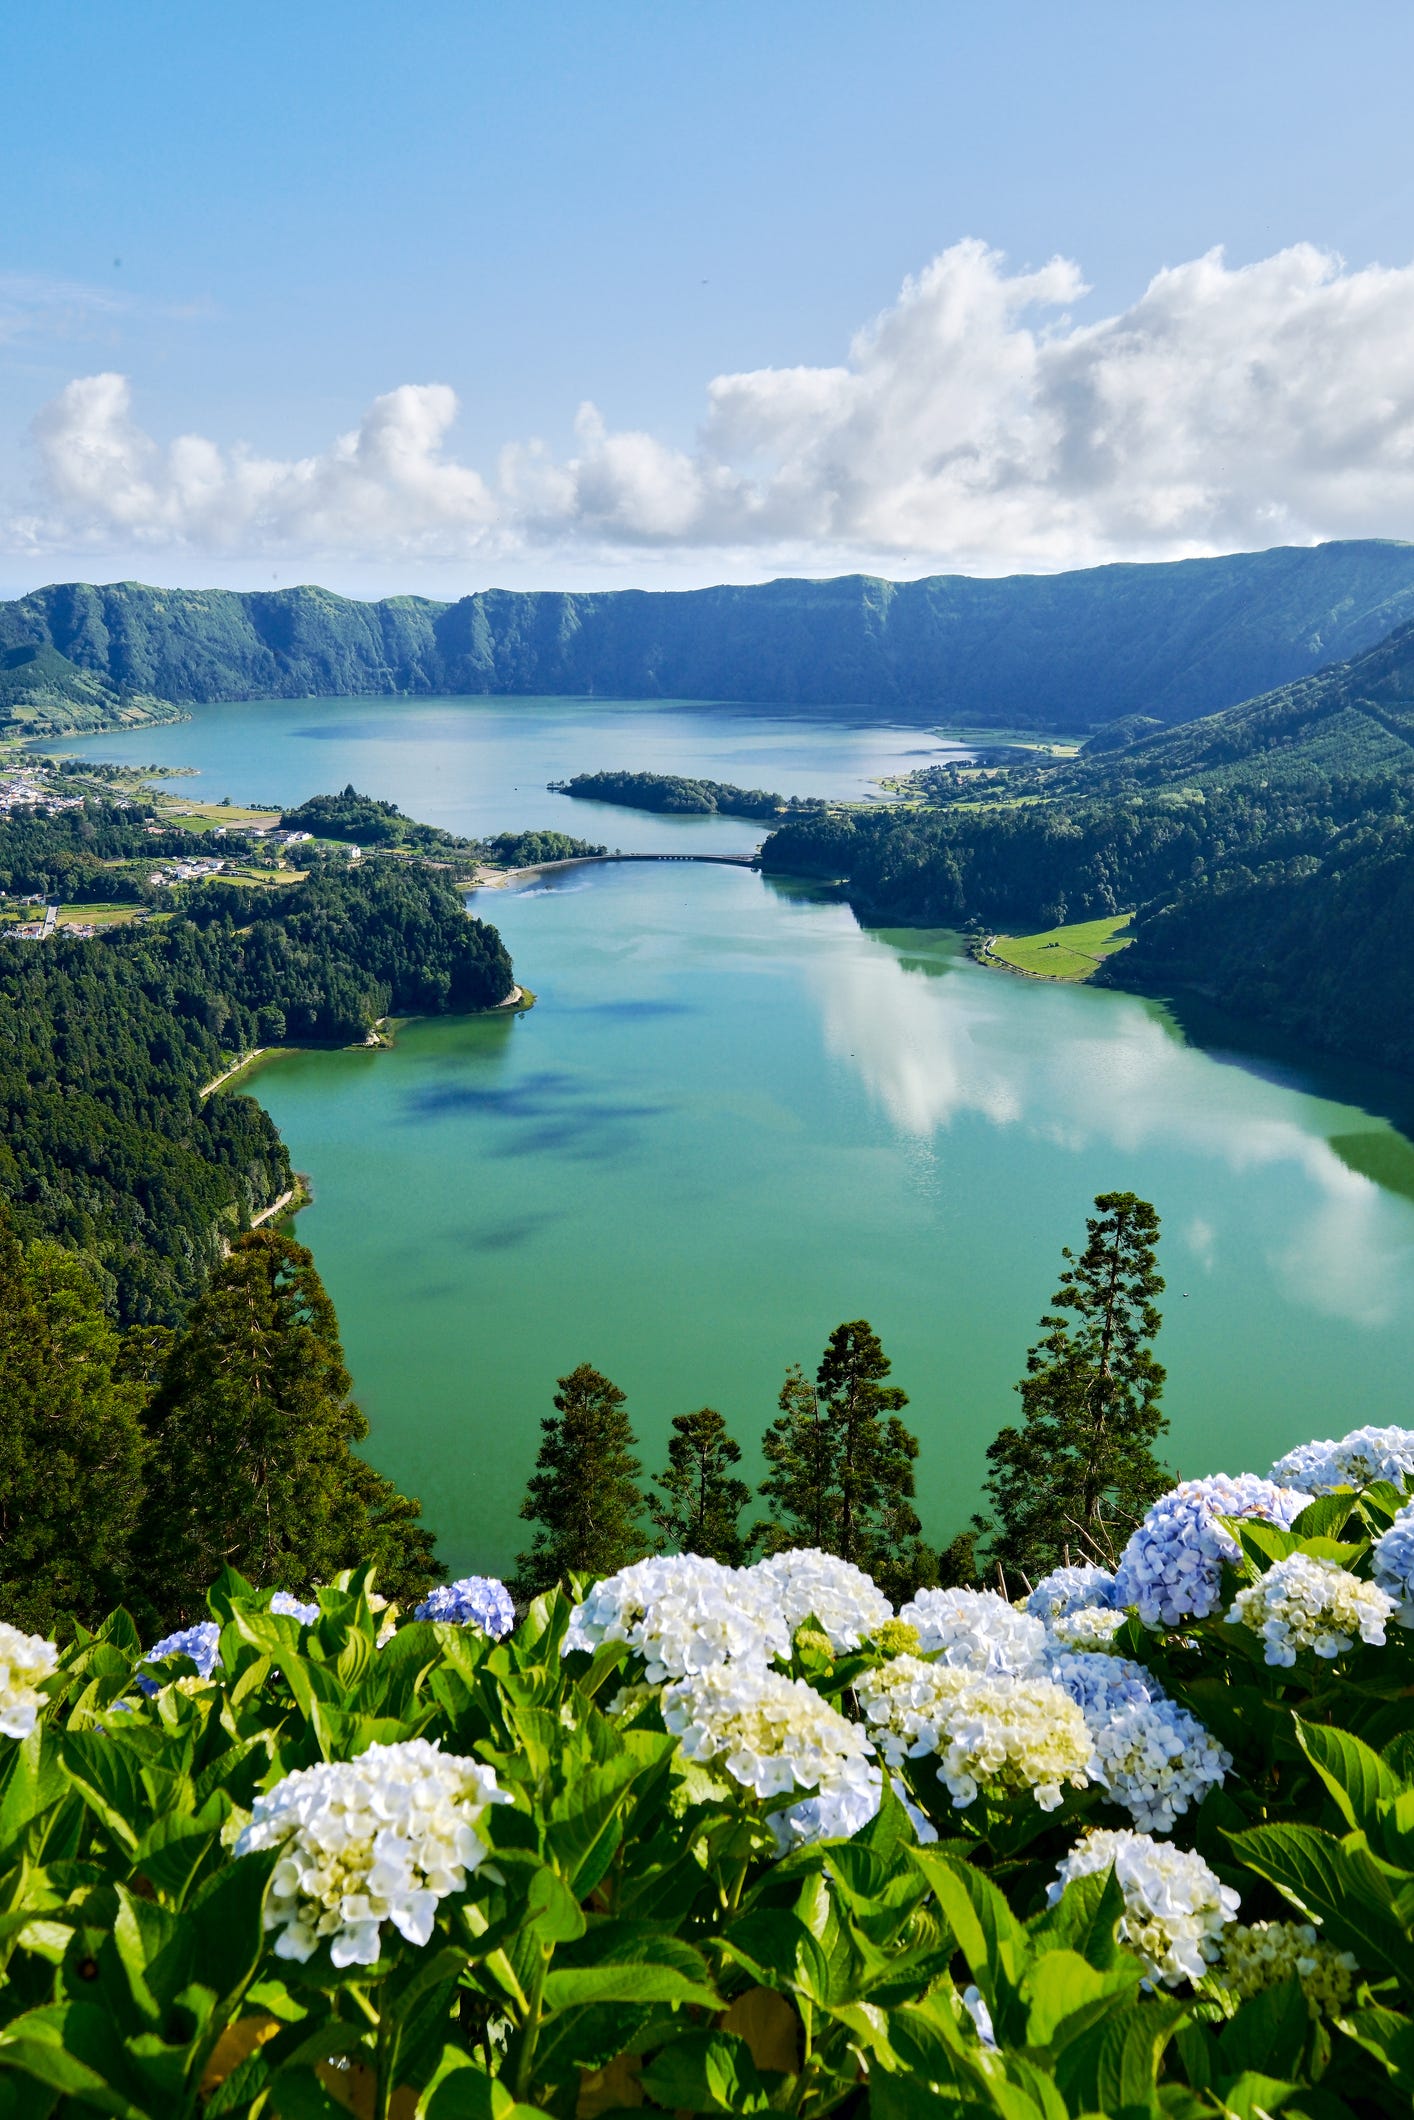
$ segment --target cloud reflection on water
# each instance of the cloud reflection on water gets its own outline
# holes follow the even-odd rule
[[[969,1114],[1075,1152],[1099,1142],[1130,1153],[1163,1146],[1217,1162],[1236,1175],[1286,1163],[1304,1179],[1309,1205],[1266,1246],[1266,1262],[1290,1300],[1360,1324],[1384,1324],[1407,1295],[1414,1256],[1414,1217],[1371,1179],[1351,1169],[1324,1138],[1337,1111],[1241,1068],[1223,1067],[1220,1094],[1214,1094],[1213,1058],[1183,1041],[1157,1008],[1133,997],[1037,987],[1026,990],[1024,1010],[996,976],[955,960],[952,977],[920,977],[891,945],[871,936],[861,949],[813,957],[806,967],[829,1053],[852,1069],[896,1130],[923,1143]],[[1201,1265],[1213,1257],[1218,1233],[1207,1223],[1191,1228],[1190,1241]]]

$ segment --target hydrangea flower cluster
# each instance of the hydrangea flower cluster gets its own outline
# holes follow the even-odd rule
[[[0,1734],[21,1741],[33,1731],[43,1699],[39,1686],[54,1670],[58,1656],[57,1645],[43,1637],[28,1634],[7,1623],[0,1623]]]
[[[1081,1787],[1092,1777],[1093,1751],[1085,1716],[1066,1692],[1046,1678],[993,1678],[907,1655],[859,1679],[858,1694],[872,1731],[890,1765],[936,1752],[939,1774],[958,1808],[966,1808],[984,1788],[1001,1792],[1030,1791],[1041,1810],[1052,1810],[1062,1802],[1064,1784]]]
[[[272,1613],[296,1618],[303,1625],[312,1625],[319,1619],[320,1613],[318,1605],[301,1601],[288,1591],[278,1590],[271,1596],[269,1609]]]
[[[1062,1652],[1051,1657],[1050,1675],[1090,1717],[1105,1718],[1131,1703],[1146,1703],[1166,1697],[1154,1675],[1136,1661],[1108,1653]]]
[[[437,1621],[475,1627],[492,1639],[501,1639],[514,1625],[514,1605],[505,1585],[498,1579],[472,1575],[434,1588],[426,1599],[415,1607],[414,1618],[423,1621]]]
[[[1277,1484],[1301,1488],[1316,1496],[1345,1487],[1362,1488],[1376,1481],[1388,1481],[1400,1487],[1414,1475],[1414,1429],[1392,1426],[1366,1426],[1352,1431],[1338,1440],[1313,1441],[1294,1448],[1272,1466],[1270,1477]]]
[[[805,1548],[773,1554],[744,1573],[765,1592],[764,1602],[780,1611],[790,1635],[808,1618],[814,1618],[836,1652],[858,1650],[866,1639],[894,1619],[893,1608],[869,1576],[853,1564],[815,1549]]]
[[[430,1938],[439,1900],[459,1891],[487,1854],[479,1823],[489,1805],[510,1802],[491,1768],[469,1759],[444,1754],[423,1738],[372,1747],[355,1760],[296,1770],[256,1800],[251,1819],[236,1843],[237,1856],[261,1849],[280,1848],[266,1906],[265,1930],[277,1932],[274,1955],[304,1964],[327,1939],[334,1966],[374,1965],[380,1957],[382,1924],[388,1921],[408,1942],[423,1946]]]
[[[1152,1506],[1124,1549],[1116,1575],[1113,1599],[1116,1606],[1137,1606],[1142,1621],[1150,1627],[1179,1625],[1185,1619],[1208,1617],[1220,1601],[1222,1564],[1236,1562],[1241,1555],[1237,1542],[1219,1519],[1254,1517],[1288,1528],[1312,1498],[1309,1492],[1283,1487],[1249,1474],[1219,1475],[1182,1482]]]
[[[1222,1782],[1233,1760],[1189,1711],[1171,1700],[1159,1699],[1120,1707],[1109,1718],[1087,1718],[1099,1765],[1099,1775],[1114,1800],[1125,1808],[1141,1831],[1171,1833],[1178,1817],[1202,1801],[1210,1788]]]
[[[1154,1676],[1135,1662],[1109,1654],[1065,1654],[1054,1659],[1051,1675],[1083,1711],[1095,1753],[1094,1775],[1144,1832],[1171,1832],[1178,1817],[1202,1800],[1209,1788],[1222,1782],[1233,1761],[1190,1712],[1167,1698]]]
[[[1057,1620],[1088,1610],[1114,1608],[1114,1575],[1097,1566],[1086,1564],[1064,1566],[1053,1571],[1038,1582],[1026,1601],[1026,1611],[1052,1627]]]
[[[1226,1931],[1216,1979],[1242,2001],[1295,1975],[1299,1980],[1312,2015],[1332,2018],[1343,2014],[1351,1999],[1358,1969],[1355,1957],[1322,1941],[1311,1925],[1283,1921],[1234,1925]]]
[[[686,1555],[644,1559],[597,1583],[573,1613],[562,1649],[592,1651],[605,1641],[625,1641],[643,1657],[650,1684],[697,1675],[728,1661],[764,1664],[773,1656],[790,1654],[790,1626],[755,1571],[736,1571],[708,1558]]]
[[[925,1589],[901,1609],[899,1617],[917,1628],[923,1652],[940,1653],[948,1666],[984,1675],[1019,1679],[1046,1675],[1046,1629],[1038,1618],[1017,1610],[996,1592],[961,1589]]]
[[[718,1662],[667,1687],[662,1696],[663,1719],[689,1761],[720,1760],[732,1777],[763,1800],[798,1789],[815,1793],[770,1818],[781,1848],[816,1838],[851,1835],[878,1812],[883,1777],[871,1758],[874,1749],[862,1729],[832,1707],[804,1681],[790,1679],[760,1663]]]
[[[198,1677],[204,1681],[220,1663],[219,1648],[220,1629],[214,1621],[204,1621],[174,1632],[158,1641],[140,1660],[144,1663],[157,1663],[172,1655],[184,1654],[195,1664]],[[151,1699],[160,1691],[160,1681],[138,1675],[136,1682],[140,1691]]]
[[[1414,1628],[1414,1503],[1410,1503],[1397,1513],[1387,1530],[1375,1541],[1372,1551],[1374,1583],[1399,1603],[1399,1609],[1395,1616],[1401,1626]]]
[[[1078,1652],[1107,1652],[1129,1616],[1125,1612],[1097,1607],[1088,1607],[1058,1616],[1049,1623],[1049,1639],[1062,1650]]]
[[[1241,1895],[1221,1882],[1200,1856],[1134,1831],[1102,1831],[1087,1833],[1058,1865],[1057,1879],[1047,1891],[1053,1905],[1074,1878],[1114,1869],[1126,1908],[1118,1929],[1121,1942],[1144,1962],[1148,1981],[1176,1987],[1185,1980],[1198,1981],[1219,1958],[1223,1933],[1238,1911]]]
[[[1320,1658],[1332,1659],[1353,1647],[1357,1636],[1370,1645],[1383,1646],[1386,1622],[1397,1609],[1397,1600],[1373,1583],[1365,1582],[1330,1559],[1297,1552],[1274,1564],[1252,1585],[1237,1593],[1227,1615],[1229,1623],[1245,1625],[1265,1641],[1264,1661],[1271,1666],[1294,1666],[1298,1651],[1309,1648]]]

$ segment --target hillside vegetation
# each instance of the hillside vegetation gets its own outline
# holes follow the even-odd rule
[[[1133,945],[1101,968],[1101,981],[1152,990],[1197,989],[1239,1014],[1259,1017],[1315,1047],[1414,1069],[1414,793],[1414,625],[1407,625],[1360,658],[1222,713],[1145,738],[1131,748],[1010,775],[984,803],[955,801],[931,811],[883,811],[788,822],[768,839],[762,859],[775,870],[843,879],[865,918],[1019,930],[1136,910]]]
[[[81,668],[47,642],[18,644],[0,651],[0,731],[32,737],[80,734],[181,718],[171,703],[114,682],[102,671]]]
[[[222,1243],[291,1185],[288,1155],[268,1115],[248,1097],[201,1095],[235,1055],[257,1046],[358,1040],[384,1015],[477,1009],[502,1001],[512,986],[510,962],[495,930],[467,916],[457,891],[416,865],[399,861],[330,866],[285,889],[209,884],[170,920],[109,929],[97,939],[0,943],[0,1006],[10,1030],[0,1060],[0,1194],[22,1239],[50,1238],[93,1255],[106,1279],[107,1297],[121,1322],[170,1321],[199,1289]],[[131,813],[97,807],[47,822],[57,844],[48,866],[61,869],[82,829],[117,853],[143,829]],[[26,880],[45,865],[38,819],[0,828],[0,867],[17,839],[14,870]]]
[[[1414,614],[1414,544],[1366,540],[1163,564],[1112,566],[1050,576],[981,580],[945,575],[902,584],[865,576],[664,593],[481,592],[449,605],[409,596],[362,604],[313,586],[251,593],[154,589],[137,583],[56,585],[0,607],[0,651],[43,646],[119,689],[181,703],[233,698],[368,694],[552,694],[725,699],[757,703],[866,704],[974,725],[1082,729],[1137,715],[1171,724],[1224,707],[1365,649]]]

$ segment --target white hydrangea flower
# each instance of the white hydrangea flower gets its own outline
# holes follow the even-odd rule
[[[700,1673],[728,1661],[764,1661],[790,1652],[789,1628],[777,1605],[749,1571],[737,1571],[704,1557],[686,1555],[646,1558],[597,1583],[574,1612],[561,1651],[593,1650],[606,1641],[625,1641],[645,1659],[647,1681],[654,1684]]]
[[[1064,1783],[1082,1787],[1092,1775],[1093,1749],[1084,1714],[1065,1691],[1044,1677],[1024,1679],[993,1678],[905,1655],[861,1677],[857,1691],[871,1730],[890,1765],[931,1754],[938,1755],[940,1776],[957,1806],[964,1809],[985,1788],[999,1792],[1030,1791],[1041,1810],[1055,1809],[1062,1801]]]
[[[858,1650],[866,1639],[894,1617],[892,1606],[865,1572],[848,1562],[815,1549],[796,1549],[769,1556],[744,1573],[747,1579],[762,1585],[770,1601],[781,1611],[789,1635],[808,1617],[814,1617],[836,1652]]]
[[[1223,1780],[1233,1761],[1190,1712],[1169,1700],[1152,1674],[1135,1662],[1110,1654],[1061,1654],[1052,1661],[1052,1676],[1083,1711],[1096,1753],[1095,1774],[1115,1801],[1128,1810],[1136,1825],[1148,1832],[1170,1833],[1177,1818]]]
[[[1151,1833],[1170,1834],[1178,1817],[1203,1800],[1209,1789],[1222,1783],[1233,1759],[1188,1710],[1170,1700],[1123,1705],[1107,1718],[1087,1717],[1100,1769],[1099,1775],[1114,1800],[1128,1810],[1137,1827]]]
[[[763,1800],[797,1789],[814,1793],[786,1810],[771,1814],[771,1824],[781,1848],[822,1837],[849,1837],[879,1811],[883,1775],[872,1759],[873,1747],[862,1729],[837,1711],[803,1680],[792,1680],[760,1663],[718,1663],[666,1687],[661,1700],[665,1726],[677,1737],[683,1757],[696,1761],[720,1760],[732,1777]]]
[[[1240,1558],[1238,1542],[1218,1519],[1252,1517],[1288,1528],[1312,1498],[1309,1492],[1278,1486],[1249,1474],[1234,1477],[1222,1474],[1181,1483],[1153,1505],[1127,1544],[1117,1570],[1113,1598],[1116,1606],[1135,1605],[1147,1627],[1172,1626],[1211,1614],[1221,1598],[1221,1567]]]
[[[1048,1631],[1050,1641],[1062,1650],[1084,1653],[1109,1651],[1115,1636],[1129,1618],[1125,1612],[1099,1607],[1088,1607],[1057,1615],[1049,1622]]]
[[[303,1963],[327,1940],[334,1966],[373,1965],[379,1960],[381,1927],[388,1920],[408,1942],[424,1946],[431,1936],[438,1901],[461,1890],[488,1850],[478,1828],[488,1805],[511,1802],[490,1768],[470,1759],[441,1753],[434,1743],[415,1739],[389,1745],[374,1744],[355,1760],[296,1770],[256,1800],[251,1819],[236,1844],[237,1856],[272,1847],[283,1851],[272,1876],[265,1914],[266,1931],[278,1931],[273,1954]]]
[[[984,1675],[1020,1678],[1046,1675],[1046,1629],[1039,1619],[1017,1610],[996,1592],[961,1589],[925,1589],[901,1609],[900,1618],[916,1627],[924,1653],[940,1653],[947,1666]]]
[[[1414,1474],[1414,1429],[1392,1426],[1363,1426],[1336,1440],[1313,1441],[1299,1446],[1274,1463],[1269,1477],[1277,1484],[1300,1488],[1314,1495],[1328,1494],[1342,1487],[1362,1488],[1376,1481],[1388,1481],[1399,1487]]]
[[[1286,1921],[1233,1925],[1224,1935],[1221,1958],[1214,1977],[1241,2001],[1296,1975],[1313,2015],[1333,2018],[1344,2014],[1352,1996],[1359,1965],[1353,1955],[1322,1941],[1312,1925]]]
[[[1276,1563],[1252,1585],[1238,1592],[1226,1617],[1231,1624],[1242,1624],[1263,1638],[1267,1665],[1293,1666],[1298,1651],[1309,1647],[1320,1658],[1332,1659],[1353,1647],[1357,1637],[1371,1645],[1384,1646],[1386,1623],[1399,1607],[1396,1599],[1374,1583],[1364,1581],[1332,1560],[1297,1552]]]
[[[1089,1610],[1107,1610],[1113,1606],[1114,1575],[1094,1564],[1064,1566],[1053,1571],[1038,1582],[1026,1600],[1026,1609],[1045,1624],[1053,1624],[1058,1619]]]
[[[41,1636],[30,1635],[9,1624],[0,1622],[0,1734],[20,1741],[33,1732],[44,1698],[38,1687],[55,1669],[59,1652],[56,1644]]]
[[[1051,1905],[1058,1901],[1067,1884],[1080,1877],[1114,1868],[1126,1908],[1119,1927],[1120,1940],[1144,1963],[1148,1980],[1174,1987],[1186,1980],[1199,1981],[1220,1955],[1222,1934],[1239,1909],[1240,1894],[1220,1882],[1201,1856],[1123,1828],[1117,1831],[1093,1831],[1084,1836],[1058,1865],[1057,1880],[1047,1891]]]
[[[1414,1502],[1403,1507],[1374,1544],[1372,1551],[1373,1573],[1375,1584],[1398,1603],[1397,1622],[1403,1627],[1414,1628]]]

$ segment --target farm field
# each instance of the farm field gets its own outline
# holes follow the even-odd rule
[[[1067,981],[1081,981],[1091,976],[1102,961],[1128,945],[1129,913],[1084,922],[1073,923],[1025,936],[993,936],[984,955],[1029,976]]]

